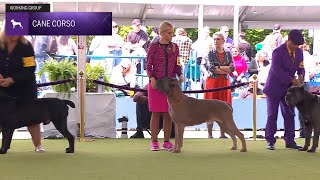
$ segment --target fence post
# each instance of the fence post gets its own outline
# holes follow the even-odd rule
[[[257,111],[256,113],[257,107],[256,109],[257,103],[257,89],[258,85],[257,80],[257,74],[254,74],[253,77],[253,138],[255,142],[257,137],[256,133],[257,129],[256,125],[257,123],[256,124],[257,118],[256,120],[257,116]]]
[[[79,73],[80,76],[79,81],[79,88],[80,98],[79,102],[80,106],[80,141],[84,141],[84,132],[85,134],[84,130],[85,126],[84,128],[85,123],[84,121],[85,117],[84,106],[85,106],[84,101],[85,92],[84,87],[84,80],[83,75],[84,77],[84,73],[85,72],[81,71]]]

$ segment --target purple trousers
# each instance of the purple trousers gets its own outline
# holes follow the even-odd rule
[[[271,96],[267,96],[266,101],[267,99],[267,114],[268,114],[266,127],[265,130],[265,137],[268,143],[274,143],[276,142],[276,138],[274,136],[277,131],[277,121],[279,105],[280,105],[281,112],[284,120],[284,139],[287,145],[288,144],[294,143],[295,129],[294,116],[295,116],[294,112],[294,108],[287,105],[285,101],[284,96],[281,96],[281,98],[275,98]]]

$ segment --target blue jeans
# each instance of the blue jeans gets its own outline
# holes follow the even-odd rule
[[[41,70],[42,70],[43,67],[45,62],[48,58],[47,55],[35,55],[35,60],[37,64],[36,69],[36,73],[37,73]],[[46,78],[44,74],[40,76],[40,83],[44,83],[46,82]]]
[[[118,65],[119,63],[120,65],[120,63],[122,59],[123,58],[115,58],[113,59],[112,68]],[[114,50],[110,51],[110,54],[112,54],[116,56],[121,56],[122,52],[122,50]]]

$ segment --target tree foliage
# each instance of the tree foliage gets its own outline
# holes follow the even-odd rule
[[[243,31],[246,33],[246,39],[252,46],[253,47],[260,42],[262,42],[265,38],[265,37],[271,33],[272,33],[272,29],[247,29]],[[188,37],[194,42],[197,40],[198,36],[198,29],[196,28],[185,28]],[[119,35],[126,41],[126,37],[128,33],[132,31],[132,27],[130,26],[120,26],[118,30]],[[313,43],[313,38],[308,36],[308,30],[302,30],[302,34],[303,34],[305,38],[307,43],[310,45],[310,49],[312,49]],[[88,49],[94,36],[87,36],[86,40],[87,44],[87,49]],[[147,34],[150,36],[152,30],[152,26],[147,26]],[[282,30],[281,33],[284,37],[288,35],[289,31],[290,30]],[[212,34],[220,30],[217,28],[213,28],[209,31],[212,32],[209,34]],[[233,37],[233,29],[229,29],[229,37]],[[72,37],[76,42],[76,36],[72,36]],[[148,38],[152,39],[152,36]]]

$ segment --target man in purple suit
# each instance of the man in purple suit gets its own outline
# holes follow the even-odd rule
[[[296,144],[294,140],[295,133],[294,112],[294,108],[287,105],[285,101],[285,96],[288,89],[292,85],[296,86],[300,86],[303,82],[305,71],[303,65],[303,52],[298,46],[304,43],[304,38],[302,34],[299,30],[293,30],[289,32],[288,41],[277,48],[273,51],[271,67],[269,73],[263,92],[267,95],[267,114],[268,114],[266,127],[265,130],[265,137],[268,144],[267,149],[271,150],[275,150],[275,144],[276,140],[274,136],[277,130],[277,121],[279,105],[280,105],[282,114],[284,121],[284,129],[285,127],[284,139],[286,144],[286,148],[298,149],[302,147]],[[297,71],[298,77],[294,77]]]

